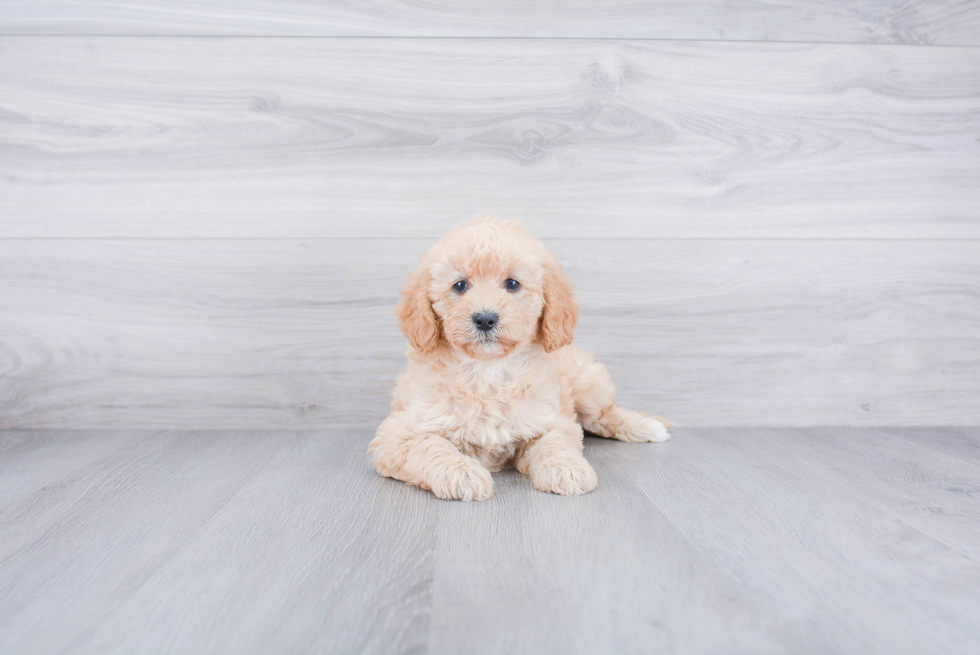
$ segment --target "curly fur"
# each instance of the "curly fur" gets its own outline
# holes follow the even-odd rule
[[[670,438],[664,421],[617,406],[614,388],[605,367],[590,354],[571,345],[579,309],[571,285],[558,260],[518,222],[485,217],[451,230],[422,257],[417,271],[410,275],[396,312],[409,343],[407,371],[399,376],[389,417],[382,423],[368,449],[378,473],[427,489],[440,498],[481,501],[493,496],[492,472],[511,465],[527,476],[536,489],[561,494],[585,494],[596,487],[596,474],[583,455],[583,428],[596,435],[631,442],[661,442]],[[472,317],[479,312],[494,312],[500,317],[493,331],[484,334],[475,328]],[[508,292],[503,283],[510,278],[520,281],[520,289]],[[465,293],[457,293],[452,286],[462,279],[469,285]]]

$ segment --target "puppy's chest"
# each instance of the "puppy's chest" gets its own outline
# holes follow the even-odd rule
[[[525,377],[509,376],[505,374],[489,375],[470,378],[450,391],[458,426],[451,438],[461,449],[475,455],[478,450],[500,450],[502,454],[541,434],[545,430],[548,419],[553,413],[552,403],[547,389],[535,384],[535,380]]]

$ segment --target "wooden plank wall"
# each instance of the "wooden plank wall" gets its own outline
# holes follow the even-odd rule
[[[692,426],[795,425],[951,425],[980,423],[980,5],[973,2],[728,2],[374,3],[21,1],[0,0],[0,428],[374,427],[383,416],[405,344],[391,314],[399,286],[420,253],[447,228],[478,213],[521,219],[561,255],[585,305],[578,340],[607,362],[625,402]]]

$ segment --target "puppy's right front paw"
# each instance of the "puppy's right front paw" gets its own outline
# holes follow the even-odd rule
[[[451,470],[440,472],[437,478],[430,486],[432,493],[442,499],[453,499],[465,501],[480,501],[489,499],[493,494],[493,483],[491,473],[484,467],[474,460],[468,458],[453,466]]]

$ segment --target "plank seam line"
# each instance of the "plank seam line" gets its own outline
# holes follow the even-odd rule
[[[586,242],[605,241],[702,241],[706,242],[717,241],[762,242],[766,241],[781,242],[792,241],[797,242],[979,242],[980,237],[801,237],[655,237],[647,236],[593,237],[551,237],[538,235],[542,241],[582,241]],[[427,236],[300,236],[234,237],[218,236],[210,237],[188,236],[161,237],[0,237],[0,242],[49,241],[88,242],[119,241],[434,241],[442,235]]]
[[[954,44],[836,41],[807,41],[724,39],[665,38],[651,37],[620,37],[614,36],[598,37],[496,36],[445,36],[341,35],[251,34],[159,34],[45,33],[21,34],[0,32],[0,38],[121,38],[188,39],[285,39],[358,40],[459,40],[482,41],[593,41],[620,42],[681,43],[744,44],[805,45],[883,46],[900,47],[979,49],[980,44]]]

